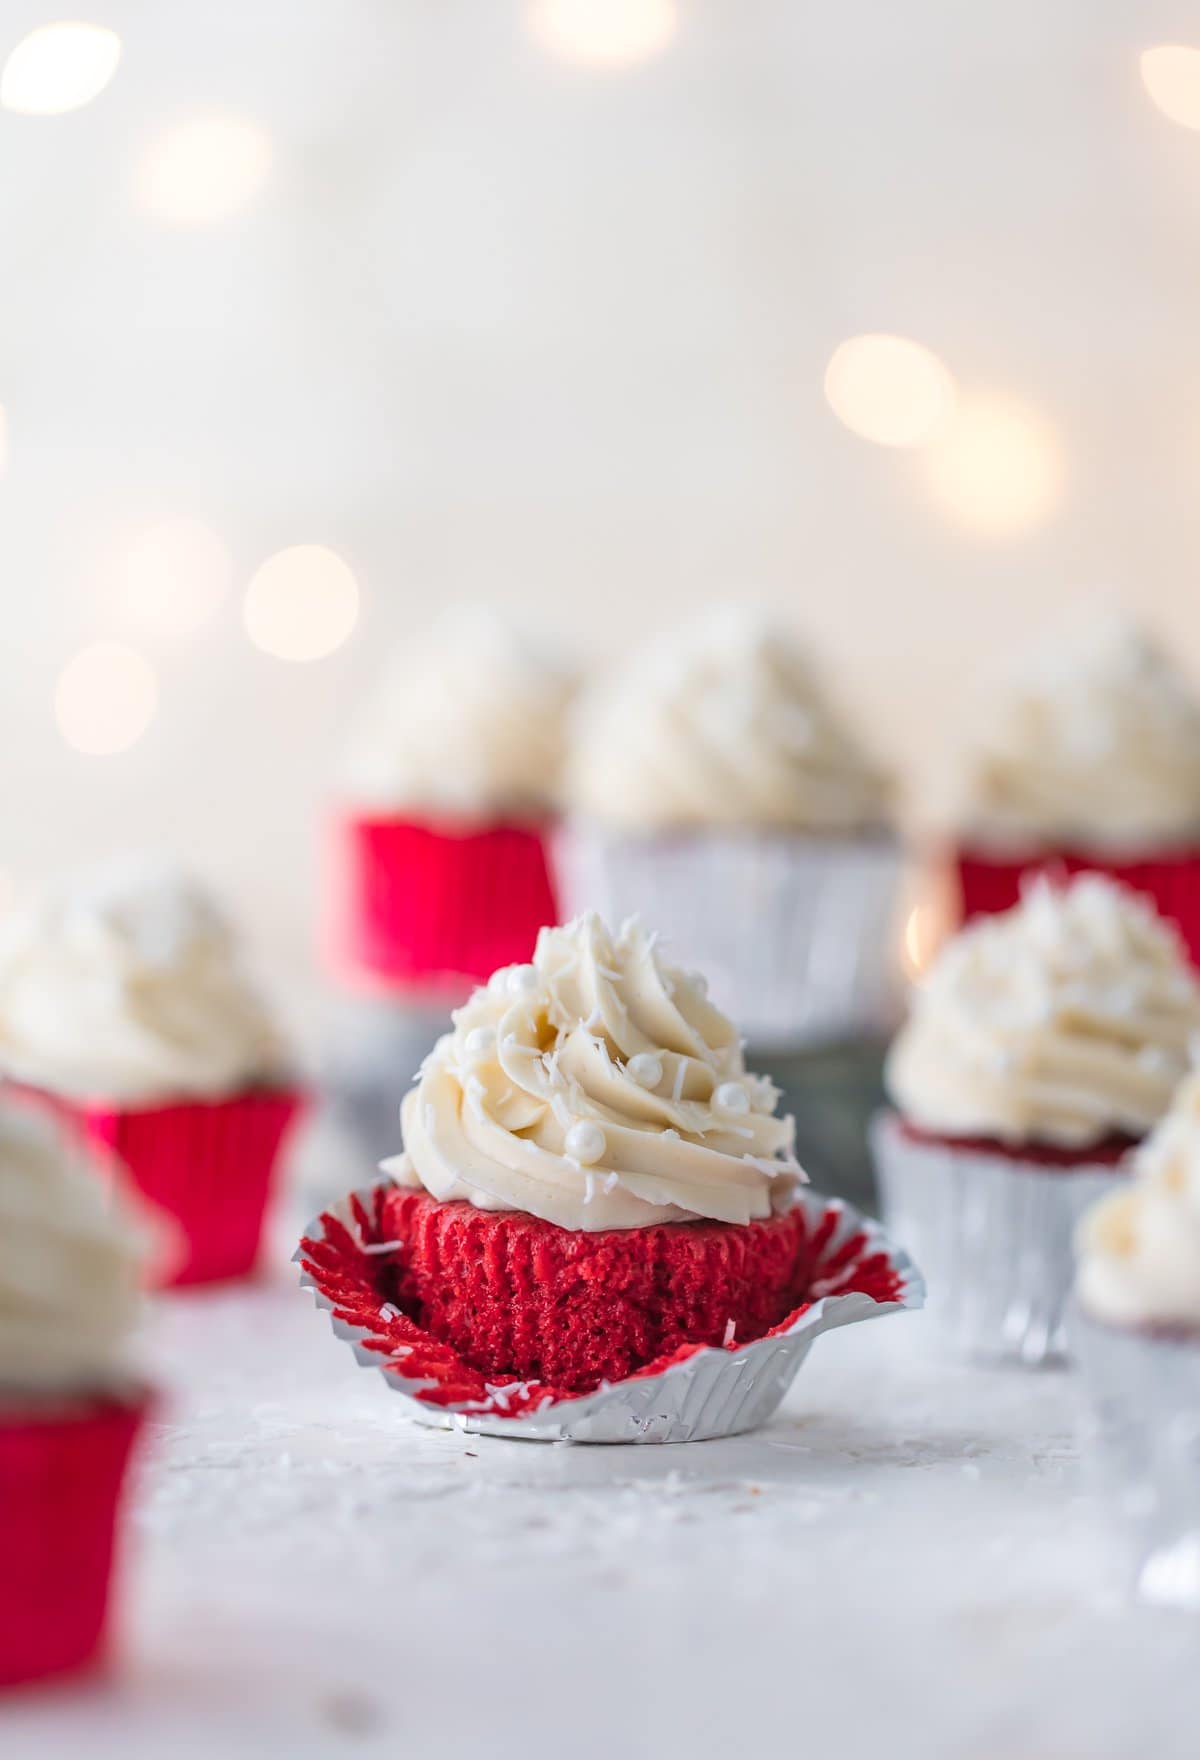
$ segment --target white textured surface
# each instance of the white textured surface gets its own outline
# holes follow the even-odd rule
[[[938,1368],[919,1351],[925,1318],[909,1316],[821,1338],[779,1416],[766,1431],[734,1441],[638,1451],[513,1443],[417,1429],[377,1376],[360,1371],[282,1264],[272,1281],[250,1292],[180,1296],[163,1303],[154,1354],[172,1393],[143,1472],[128,1587],[125,1666],[110,1684],[23,1698],[0,1714],[0,1749],[21,1759],[85,1753],[89,1760],[260,1756],[556,1754],[698,1755],[776,1751],[931,1760],[1180,1760],[1195,1754],[1200,1626],[1184,1617],[1123,1609],[1108,1591],[1097,1514],[1078,1488],[1072,1383],[1063,1375]]]

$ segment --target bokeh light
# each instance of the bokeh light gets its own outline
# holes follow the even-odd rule
[[[292,662],[306,662],[323,658],[341,646],[352,632],[358,619],[359,591],[351,569],[334,551],[316,543],[285,548],[268,558],[255,573],[247,588],[243,611],[245,626],[252,642],[269,655]]]
[[[921,465],[932,500],[954,523],[978,535],[997,538],[1020,535],[1044,523],[1060,500],[1064,481],[1064,461],[1058,437],[1050,422],[1035,408],[1008,396],[987,394],[960,400],[954,415],[922,455]]]
[[[273,146],[268,132],[251,119],[225,114],[192,117],[173,125],[151,143],[143,155],[138,174],[138,196],[143,210],[160,221],[182,227],[202,226],[224,220],[248,206],[265,186],[273,163]]]
[[[139,533],[117,557],[115,568],[115,609],[125,622],[148,636],[171,639],[190,635],[213,615],[230,589],[233,563],[219,536],[198,520],[182,518],[160,522]]]
[[[1143,83],[1150,98],[1160,111],[1176,123],[1191,129],[1200,129],[1200,49],[1179,45],[1166,45],[1150,48],[1140,55],[1140,70]]]
[[[120,642],[102,639],[81,650],[63,667],[54,692],[54,714],[63,739],[76,751],[91,755],[108,755],[128,749],[143,735],[153,718],[158,698],[158,684],[152,667],[138,651]]]
[[[121,45],[119,36],[108,28],[84,22],[56,22],[37,28],[15,45],[0,76],[0,106],[25,115],[56,116],[83,107],[99,95],[110,82],[120,61]]]
[[[824,392],[836,416],[853,432],[875,443],[895,447],[913,447],[926,440],[953,407],[955,391],[951,373],[937,355],[919,343],[896,335],[869,333],[849,338],[835,350],[825,371]]]
[[[676,0],[528,0],[527,21],[531,35],[545,50],[564,60],[589,66],[614,68],[631,65],[649,59],[666,48],[676,34],[680,18]]]

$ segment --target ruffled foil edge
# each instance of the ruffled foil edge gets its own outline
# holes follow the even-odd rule
[[[1067,1307],[1074,1276],[1073,1238],[1078,1220],[1090,1206],[1130,1177],[1118,1168],[1082,1162],[1078,1167],[1049,1169],[1014,1157],[915,1139],[906,1135],[895,1112],[883,1111],[871,1122],[870,1133],[885,1226],[919,1258],[928,1280],[930,1329],[939,1343],[964,1356],[1038,1366],[1061,1362],[1068,1356]]]
[[[843,1326],[924,1305],[925,1281],[907,1253],[894,1247],[879,1226],[845,1203],[802,1191],[795,1197],[813,1223],[835,1216],[823,1261],[829,1272],[813,1288],[843,1276],[875,1254],[883,1257],[895,1283],[895,1299],[878,1300],[860,1290],[820,1294],[787,1328],[741,1347],[700,1347],[653,1374],[642,1373],[569,1400],[548,1399],[533,1410],[505,1410],[525,1399],[525,1385],[515,1382],[488,1389],[486,1401],[453,1399],[432,1403],[437,1384],[404,1376],[402,1357],[389,1356],[386,1339],[338,1317],[336,1302],[311,1273],[304,1244],[324,1242],[328,1221],[356,1233],[358,1212],[374,1200],[377,1186],[352,1193],[311,1222],[292,1260],[301,1266],[300,1285],[312,1292],[317,1307],[331,1312],[333,1333],[350,1344],[357,1363],[381,1372],[388,1387],[402,1397],[411,1415],[426,1426],[538,1441],[642,1444],[695,1441],[735,1435],[761,1426],[778,1406],[819,1335]]]

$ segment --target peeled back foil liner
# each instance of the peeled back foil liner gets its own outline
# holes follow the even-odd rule
[[[384,1299],[379,1285],[386,1256],[397,1244],[378,1238],[377,1200],[383,1188],[373,1186],[351,1194],[311,1223],[296,1254],[303,1286],[312,1290],[318,1306],[331,1311],[334,1333],[349,1342],[359,1364],[379,1370],[419,1423],[532,1441],[665,1444],[730,1436],[761,1426],[774,1412],[820,1333],[924,1303],[924,1281],[906,1254],[891,1247],[879,1228],[846,1205],[804,1192],[798,1195],[820,1249],[810,1302],[772,1334],[741,1347],[685,1347],[667,1363],[582,1396],[559,1398],[543,1384],[513,1381],[489,1384],[446,1346],[440,1345]],[[413,1361],[419,1356],[422,1373],[413,1375]]]
[[[1125,1587],[1147,1602],[1200,1612],[1200,1331],[1113,1326],[1090,1319],[1076,1304],[1070,1314],[1071,1341],[1080,1366],[1085,1405],[1083,1456],[1094,1489],[1113,1513]]]
[[[1085,1164],[1070,1168],[1048,1168],[1000,1154],[917,1140],[905,1134],[895,1113],[884,1111],[871,1124],[871,1137],[885,1226],[915,1253],[924,1267],[929,1286],[931,1327],[936,1319],[939,1340],[958,1354],[982,1359],[1014,1360],[1034,1367],[1063,1360],[1068,1353],[1066,1310],[1074,1274],[1073,1239],[1077,1222],[1086,1209],[1129,1177],[1117,1167]]]
[[[585,820],[570,820],[555,833],[551,848],[564,920],[592,908],[612,924],[638,913],[650,927],[670,924],[671,950],[706,975],[714,998],[755,1047],[792,1048],[891,1028],[900,995],[898,903],[903,866],[902,847],[886,834],[846,836],[727,829],[638,835],[617,833]]]

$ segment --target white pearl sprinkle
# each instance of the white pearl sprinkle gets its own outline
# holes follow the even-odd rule
[[[530,964],[511,967],[507,974],[506,987],[509,995],[518,996],[530,994],[539,987],[540,980],[536,967]]]
[[[660,1058],[652,1052],[638,1053],[630,1058],[626,1066],[627,1073],[632,1081],[641,1088],[649,1090],[656,1089],[663,1079],[663,1067]]]
[[[582,1120],[572,1125],[565,1134],[564,1147],[567,1156],[583,1165],[593,1164],[601,1159],[607,1147],[605,1133],[598,1125],[590,1121]]]
[[[713,1094],[712,1103],[715,1109],[728,1114],[737,1115],[744,1114],[750,1110],[750,1097],[742,1086],[735,1082],[728,1082],[720,1085]]]
[[[494,1050],[496,1042],[495,1028],[484,1025],[473,1028],[467,1035],[464,1042],[465,1054],[472,1059],[484,1059]]]

